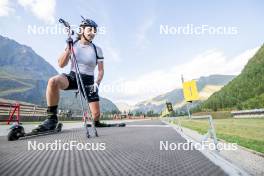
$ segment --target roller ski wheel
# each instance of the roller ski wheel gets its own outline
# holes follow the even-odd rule
[[[57,132],[61,132],[63,124],[62,123],[58,123],[56,127]]]
[[[25,132],[23,126],[19,125],[21,124],[15,124],[17,125],[12,125],[10,128],[10,130],[7,136],[8,141],[13,141],[17,140],[21,137],[24,137],[25,136]]]

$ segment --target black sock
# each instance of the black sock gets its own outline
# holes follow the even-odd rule
[[[48,106],[47,111],[48,117],[53,119],[57,119],[57,111],[58,105],[54,105],[56,106]]]

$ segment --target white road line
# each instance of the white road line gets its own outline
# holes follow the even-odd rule
[[[126,125],[126,127],[171,127],[168,125]]]

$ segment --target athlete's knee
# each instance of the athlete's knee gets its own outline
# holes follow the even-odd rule
[[[54,88],[58,88],[58,82],[55,77],[51,77],[48,82],[48,87]]]

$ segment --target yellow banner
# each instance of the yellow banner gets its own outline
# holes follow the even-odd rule
[[[183,90],[185,101],[189,102],[194,101],[199,99],[199,96],[196,84],[196,81],[194,80],[190,81],[188,81],[183,83]]]

